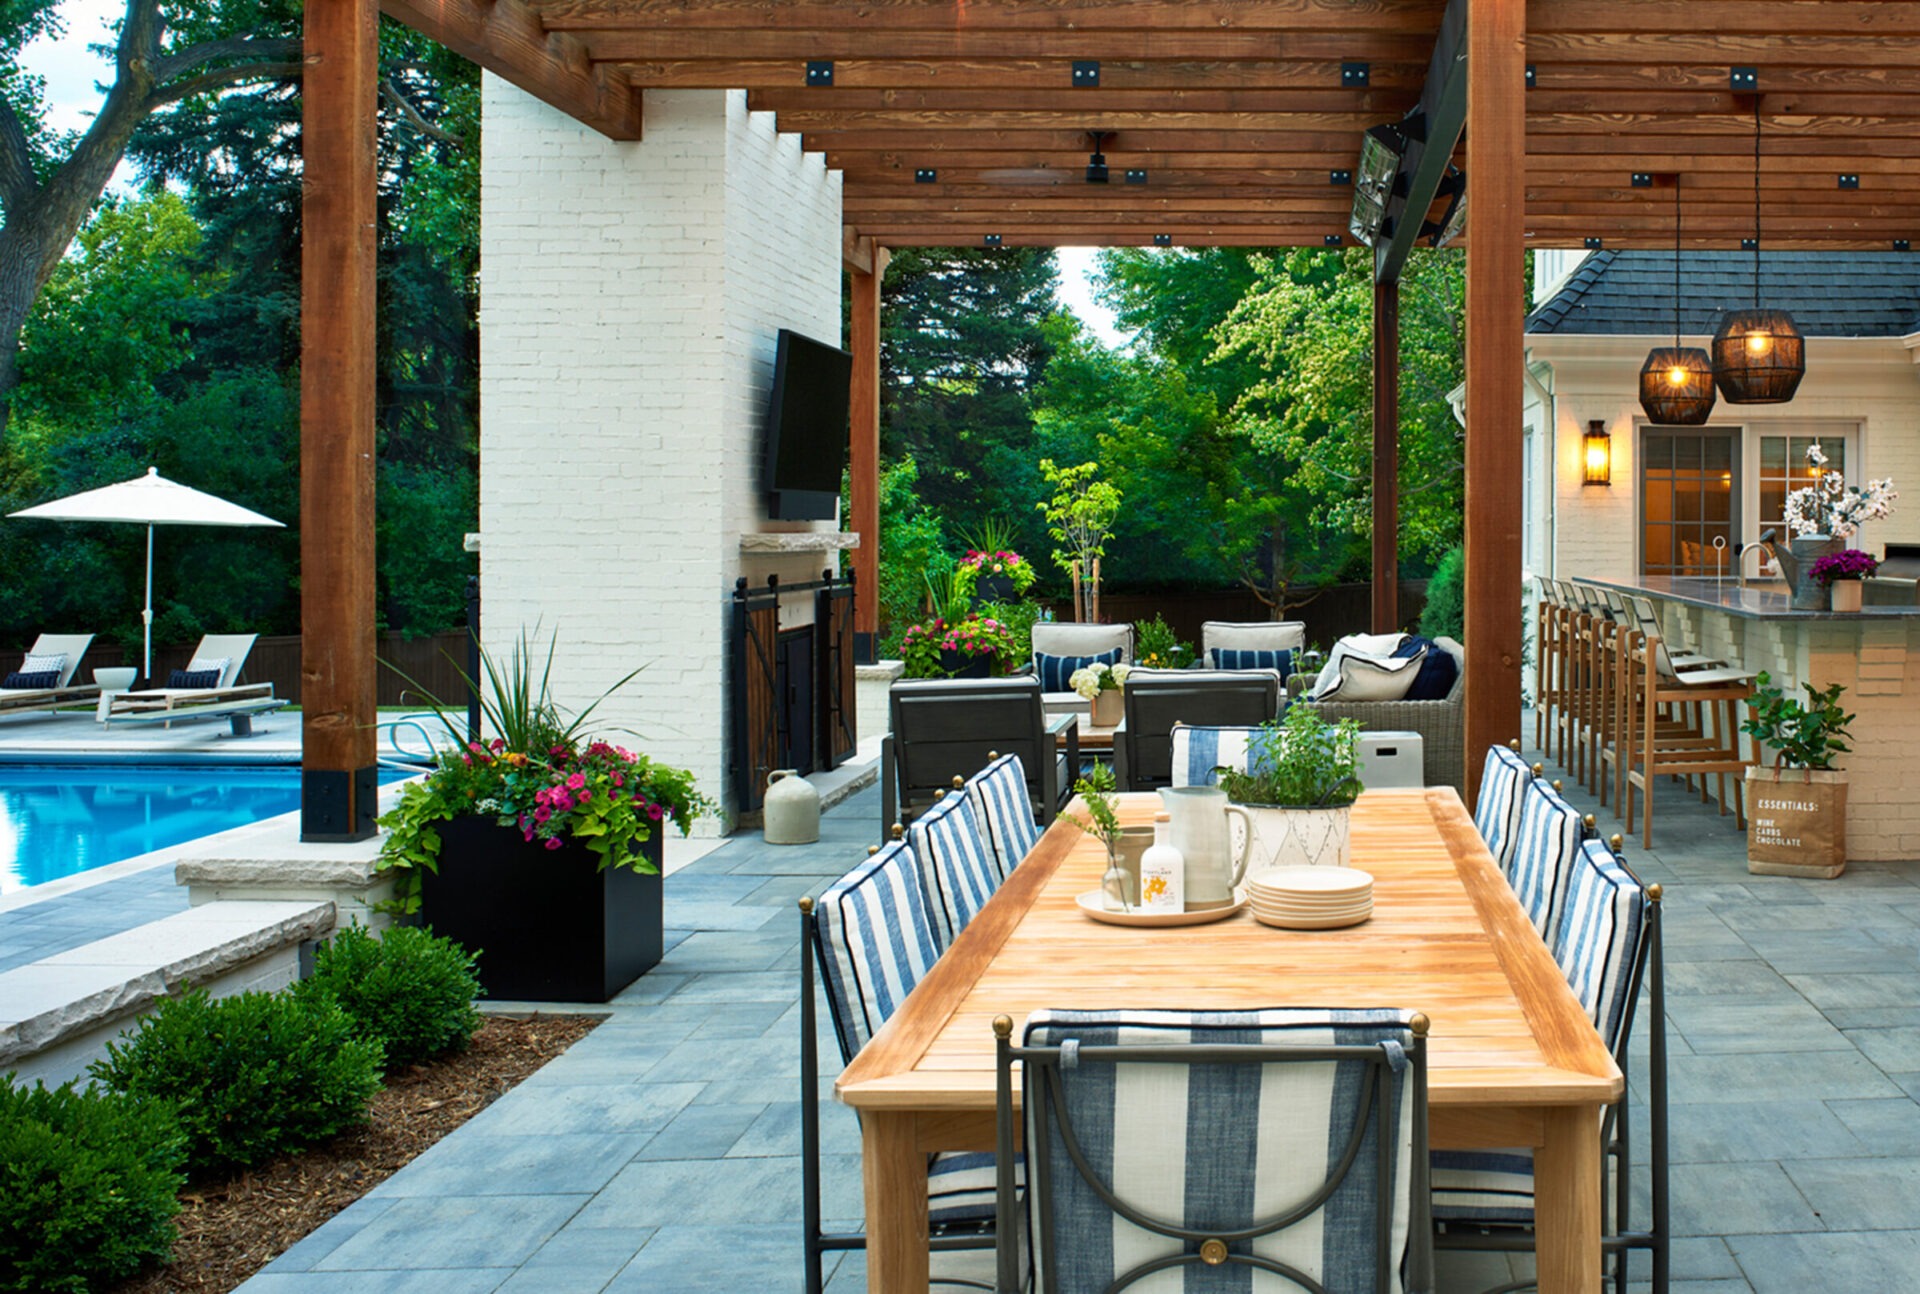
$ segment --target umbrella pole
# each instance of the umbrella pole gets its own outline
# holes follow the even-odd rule
[[[147,531],[146,574],[145,604],[143,608],[143,682],[151,682],[151,640],[154,526],[149,523]]]

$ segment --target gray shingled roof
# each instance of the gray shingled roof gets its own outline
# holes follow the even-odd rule
[[[1903,336],[1920,330],[1920,253],[1783,251],[1764,253],[1761,260],[1761,304],[1790,311],[1805,335],[1833,337]],[[1602,250],[1588,257],[1553,296],[1530,315],[1526,330],[1532,334],[1656,335],[1673,333],[1673,251]],[[1694,335],[1713,333],[1723,310],[1748,306],[1753,302],[1753,256],[1747,252],[1684,252],[1681,262],[1681,332]]]

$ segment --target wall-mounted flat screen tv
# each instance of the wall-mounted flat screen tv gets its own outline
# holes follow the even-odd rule
[[[779,333],[767,423],[766,487],[770,494],[769,515],[780,520],[833,519],[849,450],[848,419],[852,357],[848,352],[782,328]]]

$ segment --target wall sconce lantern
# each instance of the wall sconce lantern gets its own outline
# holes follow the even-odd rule
[[[1583,438],[1584,485],[1611,486],[1611,437],[1603,420],[1591,420]]]

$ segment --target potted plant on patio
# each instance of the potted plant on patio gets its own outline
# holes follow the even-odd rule
[[[1838,702],[1845,688],[1837,683],[1822,690],[1805,683],[1806,704],[1786,695],[1762,672],[1757,676],[1754,695],[1746,702],[1752,713],[1740,727],[1775,753],[1774,765],[1750,765],[1745,776],[1748,801],[1748,863],[1750,873],[1831,880],[1845,870],[1847,787],[1845,771],[1834,768],[1834,757],[1850,751],[1846,733],[1853,718]]]
[[[394,877],[396,910],[416,914],[437,933],[481,952],[479,976],[490,997],[507,1000],[605,1001],[658,962],[662,954],[662,831],[669,822],[683,833],[714,806],[696,789],[692,774],[586,734],[586,722],[602,701],[634,677],[636,669],[571,718],[550,698],[553,641],[538,672],[524,631],[504,665],[483,652],[483,679],[477,689],[490,741],[468,741],[463,721],[434,706],[455,741],[423,779],[402,785],[399,803],[382,818],[381,869]]]
[[[1829,591],[1831,610],[1838,612],[1857,612],[1861,610],[1863,599],[1863,580],[1877,571],[1879,563],[1868,553],[1855,549],[1845,549],[1820,558],[1814,563],[1811,573],[1813,579]]]
[[[958,595],[970,599],[1005,602],[1022,598],[1038,577],[1030,562],[1011,547],[1012,529],[1002,518],[990,518],[983,526],[977,538],[970,539],[968,550],[956,566],[953,575],[953,590]]]
[[[1116,727],[1123,719],[1123,688],[1131,668],[1123,662],[1111,664],[1101,663],[1082,667],[1073,671],[1068,678],[1069,688],[1091,703],[1092,720],[1097,726]]]
[[[1815,483],[1790,492],[1786,498],[1783,517],[1790,538],[1787,553],[1774,552],[1792,593],[1791,605],[1797,609],[1818,610],[1826,604],[1825,591],[1813,573],[1818,562],[1839,552],[1841,543],[1856,534],[1863,523],[1888,517],[1898,496],[1891,478],[1869,480],[1865,489],[1847,486],[1842,472],[1825,469],[1829,459],[1817,441],[1808,447],[1805,457]]]
[[[1270,721],[1250,740],[1246,768],[1217,768],[1219,784],[1228,794],[1227,814],[1240,818],[1247,833],[1246,872],[1251,875],[1277,867],[1307,865],[1348,865],[1350,858],[1350,817],[1352,804],[1364,788],[1358,776],[1360,724],[1353,720],[1325,721],[1312,706],[1293,705],[1281,721]]]

